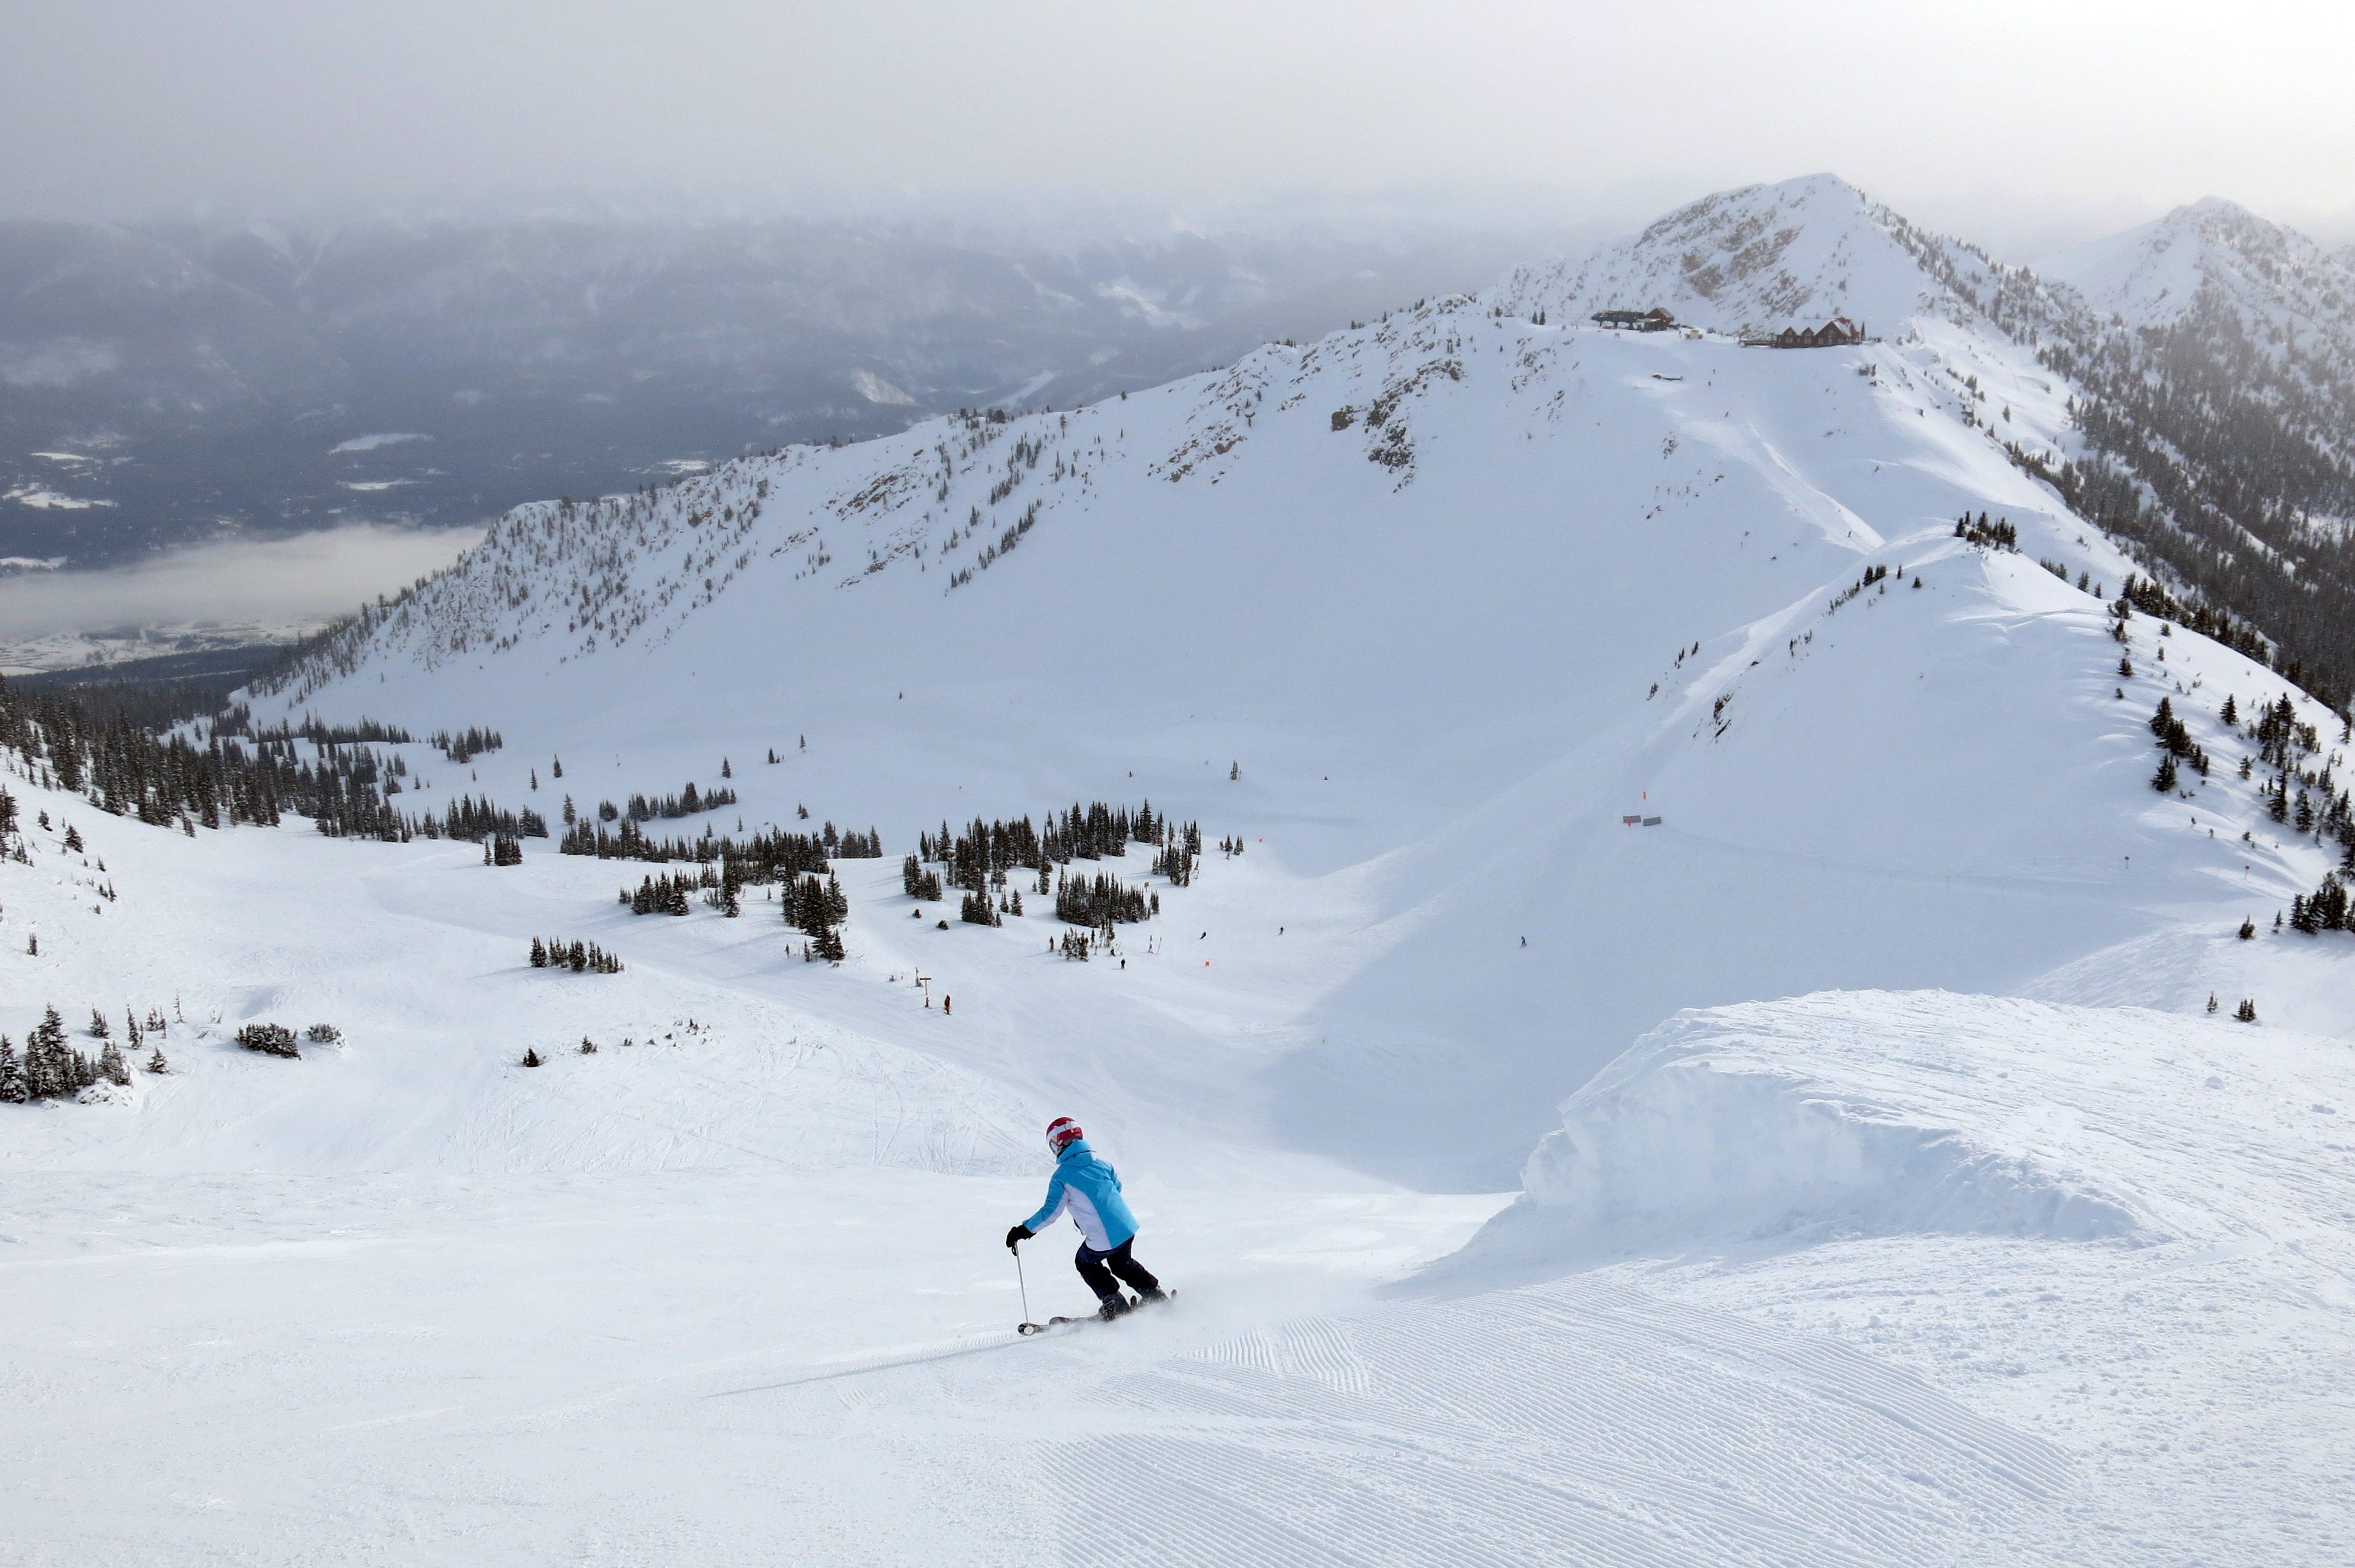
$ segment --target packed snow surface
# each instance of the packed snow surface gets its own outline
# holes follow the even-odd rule
[[[2284,698],[2342,772],[2340,722],[2258,664],[2183,630],[2111,613],[2129,563],[2003,453],[2067,450],[2069,390],[1967,302],[1977,258],[1826,178],[1715,196],[1595,257],[1089,409],[926,423],[884,441],[751,457],[645,493],[519,508],[457,566],[348,630],[253,716],[502,732],[466,761],[400,744],[406,811],[480,797],[546,815],[725,780],[740,800],[652,832],[878,830],[884,857],[834,862],[851,911],[842,964],[811,963],[758,886],[741,916],[634,916],[614,896],[651,868],[526,846],[522,866],[490,867],[475,843],[141,825],[15,776],[27,857],[0,870],[0,1018],[161,1016],[169,1069],[75,1104],[0,1105],[12,1543],[27,1563],[2229,1563],[2346,1562],[2354,1181],[2347,937],[2275,932],[2271,917],[2336,863],[2236,769],[2255,742],[2220,714]],[[1097,799],[1199,821],[1208,853],[1190,886],[1152,873],[1146,846],[1094,864],[1162,901],[1084,964],[1056,957],[1046,898],[989,927],[901,891],[915,833]],[[1059,1229],[1008,1258],[999,1238],[1039,1201],[1052,1116],[1074,1114],[1121,1171],[1173,1305],[1029,1340],[1012,1325],[1086,1307]],[[1728,333],[1822,313],[1866,318],[1881,341],[1820,352],[1745,350]],[[2165,696],[2215,766],[2156,792],[2152,709]],[[592,939],[626,960],[614,976],[532,969],[533,936]],[[252,1021],[339,1028],[293,1062],[235,1048]],[[1600,332],[1587,310],[1666,302],[1698,335]],[[2017,529],[2017,550],[1956,535],[1982,512]]]

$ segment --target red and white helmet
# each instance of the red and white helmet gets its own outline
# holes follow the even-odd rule
[[[1085,1136],[1082,1128],[1074,1119],[1068,1117],[1060,1117],[1050,1123],[1047,1129],[1046,1136],[1050,1151],[1059,1154],[1071,1143],[1082,1139]]]

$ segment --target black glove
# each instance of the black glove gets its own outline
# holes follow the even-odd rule
[[[1034,1234],[1025,1226],[1018,1224],[1009,1229],[1006,1238],[1006,1244],[1009,1250],[1016,1248],[1019,1242],[1031,1239]]]

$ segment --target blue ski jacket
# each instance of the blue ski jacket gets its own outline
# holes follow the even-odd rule
[[[1139,1228],[1123,1196],[1121,1182],[1114,1167],[1098,1158],[1085,1139],[1077,1139],[1060,1150],[1043,1205],[1023,1226],[1036,1234],[1068,1211],[1092,1249],[1107,1252],[1134,1238]]]

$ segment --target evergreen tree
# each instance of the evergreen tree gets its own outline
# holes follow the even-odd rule
[[[264,1022],[255,1022],[241,1027],[235,1035],[236,1043],[246,1050],[299,1060],[299,1051],[293,1031],[282,1025]]]
[[[19,1104],[27,1102],[31,1097],[26,1074],[12,1042],[4,1034],[0,1034],[0,1103]]]
[[[66,1094],[77,1086],[72,1054],[68,1045],[66,1031],[54,1006],[46,1008],[43,1020],[28,1033],[25,1050],[25,1072],[31,1098],[42,1098]]]
[[[2245,1022],[2254,1022],[2257,1021],[2257,1014],[2253,1000],[2243,999],[2236,1010],[2234,1015],[2236,1021]]]

